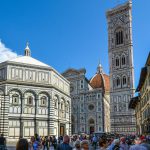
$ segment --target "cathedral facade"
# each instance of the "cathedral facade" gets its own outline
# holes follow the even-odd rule
[[[31,57],[30,50],[28,45],[25,50],[25,56],[21,56],[11,60],[0,63],[0,133],[3,133],[10,141],[18,139],[20,137],[29,138],[36,133],[42,136],[53,135],[57,136],[66,134],[71,135],[71,108],[70,87],[70,83],[61,75],[57,71],[51,67]]]
[[[110,103],[111,117],[110,115],[111,121],[111,131],[113,132],[131,134],[131,133],[135,133],[136,130],[135,125],[135,120],[134,111],[130,109],[129,108],[129,104],[131,99],[134,95],[134,77],[133,56],[133,52],[132,31],[132,3],[133,2],[129,1],[124,4],[118,6],[113,9],[107,11],[108,31],[108,43],[109,47],[108,49],[109,55],[110,77]]]
[[[85,69],[75,70],[77,69],[69,69],[64,72],[63,75],[66,79],[70,81],[71,85],[70,86],[71,97],[72,103],[71,121],[72,125],[72,134],[77,134],[84,133],[91,134],[95,132],[110,132],[110,105],[109,80],[109,76],[104,73],[100,64],[97,68],[97,71],[95,75],[89,80],[87,79],[85,75],[86,71]]]

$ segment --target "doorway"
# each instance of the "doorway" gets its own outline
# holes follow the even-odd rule
[[[65,134],[65,125],[64,124],[60,124],[60,136],[64,136]]]

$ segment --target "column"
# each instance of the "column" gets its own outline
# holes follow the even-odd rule
[[[23,108],[24,104],[25,98],[23,95],[21,98],[21,108],[20,121],[20,137],[24,137],[23,130],[24,124],[23,123],[23,119],[24,107]]]
[[[9,122],[8,118],[9,108],[9,95],[4,95],[4,98],[2,100],[1,104],[2,104],[1,108],[2,114],[2,119],[1,128],[1,132],[5,135],[3,136],[8,137],[8,131],[9,133],[8,128],[9,123],[8,125]]]
[[[20,118],[20,138],[23,138],[24,137],[23,132],[23,128],[24,124],[22,118]]]
[[[60,106],[60,102],[58,100],[58,136],[60,136],[60,108],[59,110]]]
[[[34,132],[38,134],[38,128],[39,130],[38,126],[38,122],[37,118],[38,112],[39,101],[39,97],[37,95],[35,98],[35,112],[34,125]]]
[[[50,113],[49,117],[50,115],[49,122],[49,131],[50,135],[54,135],[54,100],[52,99],[50,99]]]
[[[71,102],[69,102],[69,135],[71,135],[72,128],[71,130],[72,127],[71,124]]]

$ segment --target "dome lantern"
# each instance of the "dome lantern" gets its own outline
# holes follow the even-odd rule
[[[98,67],[97,68],[97,74],[103,73],[103,68],[101,64],[99,63]]]
[[[25,51],[25,56],[31,56],[31,52],[29,47],[29,43],[27,41]]]

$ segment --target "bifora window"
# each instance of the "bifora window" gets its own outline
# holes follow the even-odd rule
[[[123,43],[123,31],[120,29],[116,31],[116,45],[124,44]]]

